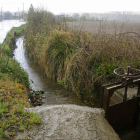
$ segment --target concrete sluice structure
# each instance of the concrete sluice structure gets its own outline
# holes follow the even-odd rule
[[[38,113],[42,119],[42,123],[41,125],[23,133],[19,133],[14,139],[18,140],[19,139],[23,139],[26,137],[30,138],[34,140],[55,140],[59,139],[64,140],[120,140],[119,136],[118,136],[105,118],[104,119],[105,114],[103,109],[86,107],[75,105],[51,105],[47,106],[44,106],[32,108],[25,108],[26,111]]]

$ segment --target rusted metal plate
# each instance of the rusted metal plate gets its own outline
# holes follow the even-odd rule
[[[133,127],[136,127],[138,122],[139,108],[139,97],[136,98],[132,99],[125,102],[120,103],[109,107],[108,110],[108,114],[106,114],[106,118],[117,133],[122,132]]]
[[[105,111],[106,115],[106,118],[117,133],[120,133],[131,128],[133,128],[137,126],[139,117],[139,112],[140,94],[140,79],[135,80],[129,79],[128,80],[124,85],[123,81],[121,84],[121,82],[105,86],[104,85],[105,89],[103,95],[103,107]],[[109,106],[110,100],[110,99],[116,90],[122,88],[130,86],[130,85],[134,85],[137,84],[138,86],[138,91],[136,97],[132,99],[128,100],[126,100],[127,96],[127,87],[126,89],[125,94],[126,94],[123,98],[123,102],[118,104],[112,105],[114,106]]]

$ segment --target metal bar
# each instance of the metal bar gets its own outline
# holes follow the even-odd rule
[[[117,84],[121,84],[121,82],[116,82],[118,83],[111,84],[107,84],[102,86],[102,95],[101,99],[102,97],[101,102],[101,107],[102,109],[104,105],[104,101],[105,95],[104,97],[105,93],[105,89],[108,89],[106,88]]]
[[[124,97],[123,98],[123,102],[126,102],[127,98],[127,94],[128,86],[126,86],[125,89]]]
[[[103,108],[104,95],[105,87],[106,86],[103,86],[102,93],[102,97],[101,104],[101,108]]]
[[[140,96],[140,84],[138,84],[138,89],[137,96]]]
[[[136,84],[140,83],[140,79],[136,79],[138,80],[129,81],[131,82],[126,83],[126,85],[124,85],[120,84],[109,87],[106,87],[106,89],[111,89],[115,91],[116,90],[124,87],[127,86],[134,84]]]
[[[129,76],[130,70],[130,66],[128,66],[127,69],[127,76]]]

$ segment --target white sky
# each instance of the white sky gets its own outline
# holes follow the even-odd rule
[[[20,11],[23,10],[23,2],[24,4],[24,9],[27,11],[32,3],[34,7],[43,7],[51,12],[55,14],[64,13],[86,13],[100,12],[119,11],[132,11],[136,12],[140,11],[140,0],[0,0],[0,11],[2,6],[3,11],[9,11],[14,12],[18,11],[18,7]]]

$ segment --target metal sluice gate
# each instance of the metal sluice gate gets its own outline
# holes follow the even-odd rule
[[[118,68],[114,70],[114,73],[122,77],[122,81],[117,83],[111,84],[110,84],[103,86],[103,92],[102,103],[102,107],[105,111],[105,117],[116,132],[119,134],[131,129],[136,129],[138,125],[139,121],[140,103],[140,70],[128,67],[126,68]],[[118,104],[110,105],[111,96],[112,97],[116,90],[121,89],[121,88],[125,88],[124,93],[122,97],[122,102],[116,103]],[[128,99],[127,97],[127,93],[128,87],[133,86],[134,86],[137,85],[137,92],[135,96],[134,95],[132,99]],[[118,74],[117,71],[120,70],[124,71],[124,74]],[[132,71],[138,71],[138,73],[133,74],[129,72]]]

